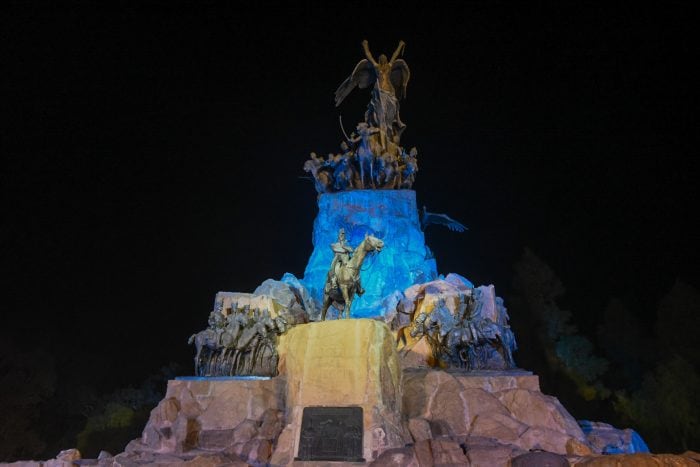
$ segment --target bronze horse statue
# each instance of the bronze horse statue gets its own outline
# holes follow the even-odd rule
[[[321,315],[321,320],[324,321],[326,316],[327,311],[331,304],[342,304],[343,307],[339,315],[339,319],[345,312],[345,319],[350,318],[350,310],[355,295],[358,289],[360,268],[368,253],[373,252],[380,252],[384,245],[383,241],[371,235],[366,235],[364,240],[355,249],[351,258],[346,264],[340,266],[336,279],[339,287],[333,287],[331,279],[333,271],[329,271],[324,287],[323,304]]]

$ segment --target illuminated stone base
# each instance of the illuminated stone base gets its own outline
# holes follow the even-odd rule
[[[471,465],[508,466],[515,457],[541,449],[574,463],[588,461],[600,455],[600,450],[588,440],[576,421],[556,398],[540,393],[538,376],[522,370],[465,372],[418,368],[401,369],[391,331],[383,322],[369,319],[349,319],[297,325],[280,338],[280,376],[257,380],[217,379],[193,379],[169,381],[167,396],[153,411],[141,438],[130,443],[125,452],[115,458],[115,465],[187,461],[187,465],[307,465],[298,461],[303,411],[305,407],[362,407],[362,455],[369,465]]]
[[[323,406],[328,407],[362,407],[364,420],[363,457],[369,461],[388,448],[402,447],[411,441],[410,437],[401,420],[401,393],[402,377],[392,333],[383,322],[366,319],[349,319],[313,323],[293,328],[279,340],[280,373],[286,376],[287,425],[282,436],[292,442],[286,446],[280,443],[271,460],[271,464],[284,464],[296,456],[299,450],[299,438],[303,407]]]

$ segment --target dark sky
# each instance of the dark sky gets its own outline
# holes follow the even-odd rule
[[[641,305],[637,313],[648,321],[656,302],[678,278],[700,286],[697,222],[698,175],[696,75],[690,74],[697,60],[697,16],[688,2],[665,2],[652,9],[597,4],[467,2],[456,8],[412,7],[399,3],[378,7],[374,1],[336,8],[309,2],[280,7],[251,2],[233,10],[210,4],[117,4],[107,8],[91,1],[57,4],[18,2],[1,12],[3,61],[2,192],[3,335],[22,345],[49,349],[61,365],[107,386],[136,380],[171,360],[188,364],[193,351],[184,343],[190,334],[204,327],[216,290],[251,291],[266,278],[279,278],[286,270],[301,277],[310,251],[316,193],[301,168],[310,151],[335,152],[342,139],[332,93],[363,56],[360,43],[366,37],[375,54],[393,52],[400,38],[407,42],[405,56],[412,73],[401,115],[408,126],[401,143],[418,147],[420,171],[415,186],[419,203],[457,218],[471,229],[462,235],[436,229],[426,233],[442,273],[457,272],[477,283],[495,283],[497,291],[508,292],[514,263],[527,245],[555,269],[565,284],[575,321],[592,324],[613,295]],[[362,117],[369,93],[356,91],[340,109],[348,128]]]

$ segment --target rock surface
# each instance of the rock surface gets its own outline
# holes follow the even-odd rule
[[[319,211],[315,220],[312,240],[314,249],[305,270],[303,282],[314,299],[320,302],[327,273],[333,257],[330,245],[337,242],[339,228],[345,228],[349,245],[356,247],[367,233],[384,240],[385,246],[381,253],[367,259],[361,273],[362,284],[366,292],[353,303],[352,317],[370,317],[383,316],[385,310],[382,306],[382,300],[397,290],[401,291],[414,284],[428,281],[437,277],[435,259],[427,259],[428,253],[418,217],[415,192],[411,190],[354,190],[345,192],[321,194],[318,199]]]
[[[169,381],[166,396],[152,412],[140,441],[131,445],[131,454],[138,456],[150,452],[184,454],[195,450],[220,451],[232,447],[234,454],[245,460],[260,460],[261,456],[266,456],[264,460],[269,459],[270,446],[282,429],[284,409],[284,380],[279,378],[256,380],[180,380]],[[263,445],[262,452],[260,446],[252,446],[248,443],[254,440]]]
[[[474,382],[469,375],[460,375],[438,370],[405,370],[404,377],[403,405],[405,416],[412,420],[426,420],[434,427],[439,427],[440,434],[449,436],[454,439],[464,439],[467,435],[494,439],[517,450],[543,449],[566,456],[572,449],[590,453],[580,446],[589,447],[585,436],[575,420],[554,397],[547,396],[536,390],[539,386],[531,375],[495,376],[477,376]],[[501,389],[492,393],[478,386]],[[523,382],[523,387],[519,387],[518,382]],[[413,432],[423,433],[416,428]]]
[[[700,465],[698,462],[689,457],[679,455],[638,453],[636,454],[629,454],[607,455],[585,458],[569,463],[573,466],[584,467],[689,467],[696,467]]]
[[[280,374],[284,374],[287,380],[286,398],[288,427],[292,441],[291,452],[297,453],[303,408],[310,406],[362,406],[364,420],[363,455],[368,461],[386,449],[404,446],[410,437],[401,422],[401,390],[402,376],[391,332],[385,324],[379,321],[364,319],[319,322],[293,328],[281,338],[278,349],[280,356]]]
[[[166,396],[152,412],[141,438],[130,442],[124,452],[112,457],[106,454],[99,459],[81,459],[78,450],[63,451],[54,459],[40,462],[30,461],[11,464],[16,467],[70,467],[76,463],[106,467],[149,465],[173,465],[210,467],[222,465],[331,465],[327,462],[296,462],[303,407],[311,406],[361,406],[364,415],[363,455],[369,464],[377,466],[421,466],[444,465],[484,466],[535,465],[548,460],[584,466],[683,466],[698,465],[698,453],[689,452],[682,456],[642,454],[599,455],[610,446],[631,437],[630,430],[619,430],[603,423],[581,422],[589,437],[557,399],[540,393],[538,377],[523,370],[466,372],[429,369],[401,369],[391,332],[384,322],[364,319],[333,321],[296,326],[280,339],[280,376],[269,379],[180,379],[169,382]]]
[[[605,454],[619,454],[650,453],[649,448],[640,436],[633,429],[618,429],[606,423],[582,420],[578,422],[585,434],[589,443],[596,449]]]

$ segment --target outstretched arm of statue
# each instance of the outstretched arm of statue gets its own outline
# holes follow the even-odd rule
[[[369,49],[368,42],[368,41],[363,39],[362,44],[366,57],[375,67],[379,65],[378,64],[372,55]]]
[[[391,58],[390,62],[393,63],[399,56],[402,51],[405,47],[405,42],[401,39],[397,48]]]

